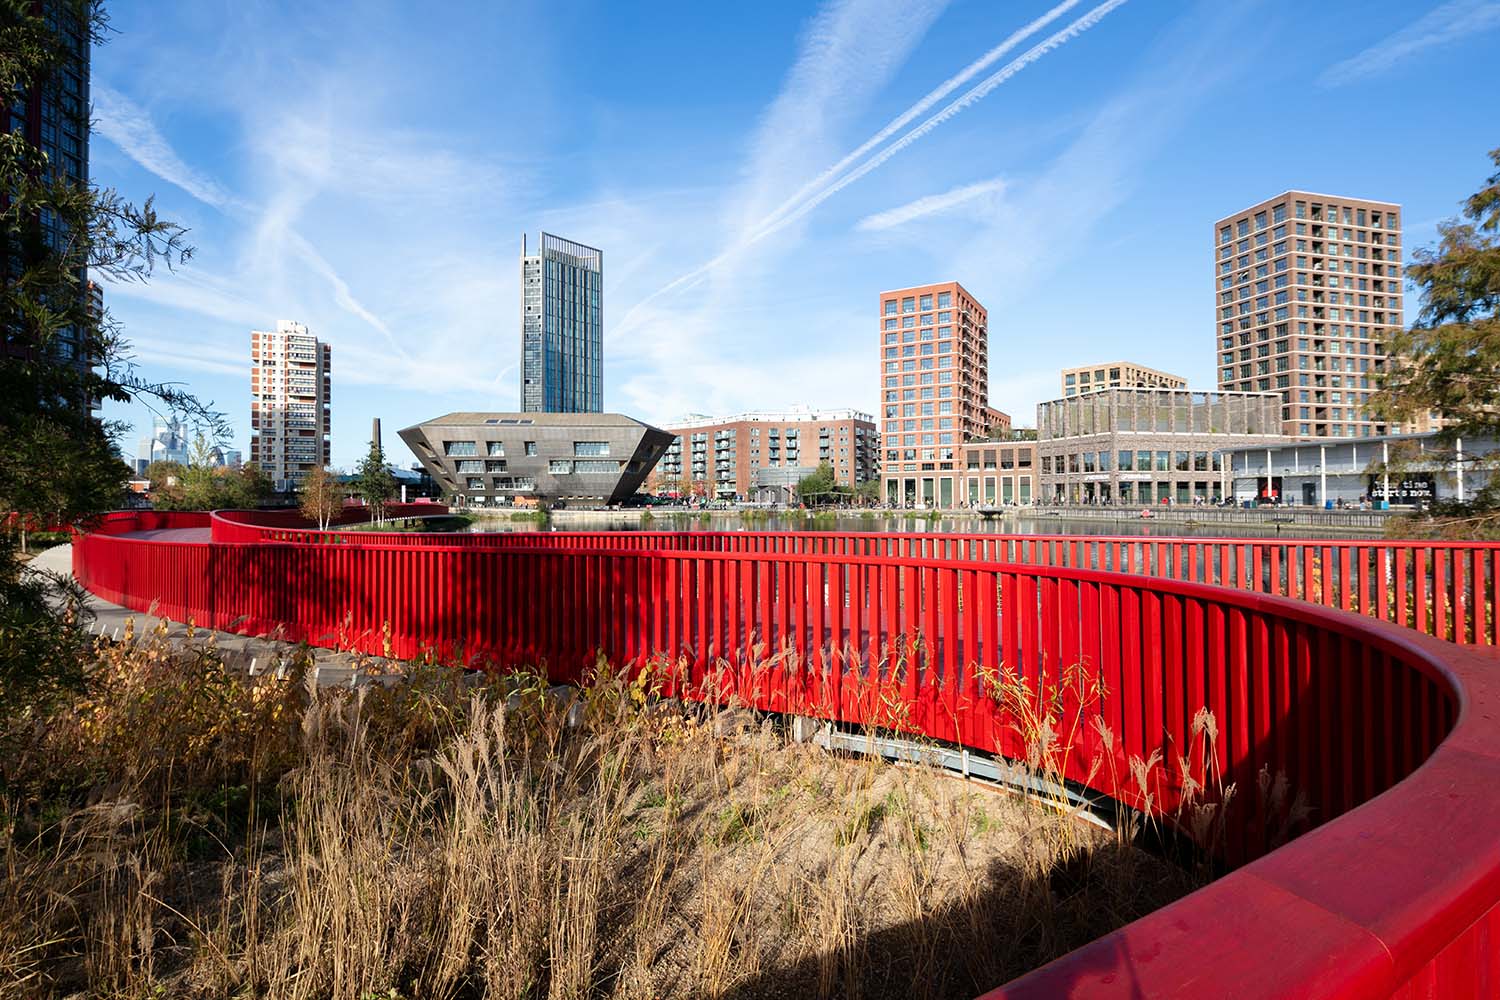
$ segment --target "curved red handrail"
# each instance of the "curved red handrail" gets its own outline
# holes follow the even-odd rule
[[[797,553],[944,558],[1102,569],[1199,582],[1295,598],[1388,621],[1458,643],[1500,646],[1500,542],[1041,535],[893,532],[693,532],[671,531],[589,532],[499,532],[468,534],[408,534],[374,537],[368,532],[316,531],[287,522],[254,529],[221,527],[216,513],[214,538],[224,541],[267,541],[348,545],[459,546],[475,548],[546,547]]]
[[[283,625],[289,638],[411,655],[426,645],[501,667],[543,663],[558,679],[578,679],[599,652],[621,663],[653,663],[668,694],[715,700],[732,695],[759,708],[906,730],[1014,757],[1024,750],[994,695],[1001,664],[1042,687],[1068,664],[1087,664],[1116,696],[1102,705],[1112,742],[1088,734],[1065,764],[1071,779],[1103,785],[1100,755],[1120,768],[1132,757],[1188,745],[1193,711],[1210,707],[1223,733],[1214,758],[1242,791],[1220,850],[1235,870],[1204,889],[995,991],[991,996],[1441,996],[1492,994],[1500,983],[1500,797],[1491,792],[1500,771],[1500,683],[1487,656],[1395,625],[1283,597],[1140,573],[970,558],[976,551],[926,543],[903,554],[832,539],[816,552],[794,542],[739,543],[731,539],[634,539],[538,534],[480,545],[452,536],[413,545],[406,536],[371,535],[341,544],[180,542],[89,532],[75,542],[75,574],[96,593],[121,603],[236,631],[263,632]],[[1284,772],[1313,804],[1312,830],[1280,848],[1249,790],[1262,768]],[[1158,790],[1169,805],[1181,789],[1164,776]]]
[[[303,540],[312,541],[315,534],[335,535],[339,534],[356,535],[363,533],[320,532],[295,508],[266,510],[260,509],[220,510],[204,514],[214,540],[224,542],[246,542],[284,540],[281,536],[293,532],[310,536]],[[386,518],[446,514],[449,509],[446,505],[432,502],[387,504]],[[371,521],[371,509],[362,505],[348,504],[331,520],[334,525],[361,524]]]

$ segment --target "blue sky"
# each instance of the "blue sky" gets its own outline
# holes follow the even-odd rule
[[[106,291],[147,375],[185,382],[231,416],[237,446],[248,451],[248,332],[297,318],[334,347],[333,462],[348,468],[367,446],[370,417],[382,416],[391,458],[411,462],[394,430],[450,410],[515,408],[519,346],[518,257],[521,233],[545,229],[605,250],[605,407],[650,420],[806,403],[875,411],[878,386],[876,292],[954,277],[990,310],[992,402],[1028,426],[1065,365],[1128,358],[1213,386],[1212,221],[1290,187],[1403,203],[1408,249],[1432,243],[1435,228],[1488,172],[1485,151],[1500,144],[1499,0],[1301,2],[1297,0],[828,0],[822,4],[588,3],[294,3],[139,0],[111,5],[116,36],[95,53],[93,179],[138,200],[154,192],[160,212],[188,226],[198,254],[182,270]],[[145,429],[152,414],[139,404],[104,411]]]

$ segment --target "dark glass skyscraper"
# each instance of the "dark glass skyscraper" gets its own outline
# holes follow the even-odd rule
[[[525,234],[522,245],[522,324],[521,405],[523,412],[603,412],[602,375],[603,346],[602,329],[602,251],[543,232],[535,252],[529,252]]]
[[[45,18],[65,56],[48,79],[22,80],[12,105],[0,104],[0,132],[12,133],[44,154],[52,176],[83,186],[88,185],[90,40],[88,27],[71,4],[60,2],[47,2],[35,6],[31,12]],[[91,364],[93,351],[87,331],[68,326],[58,331],[49,346],[59,363],[85,368]],[[13,282],[28,265],[28,254],[21,242],[0,241],[0,281]],[[38,220],[48,250],[57,250],[69,242],[69,232],[56,214],[45,211]],[[87,305],[96,315],[102,312],[102,291],[89,280],[81,267],[78,276],[79,294],[88,296]],[[4,331],[4,351],[22,357],[35,346],[8,329]],[[9,200],[5,192],[0,192],[0,207],[8,207]]]

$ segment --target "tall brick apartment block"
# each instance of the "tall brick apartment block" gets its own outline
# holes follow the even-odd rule
[[[1369,437],[1386,433],[1388,428],[1365,409],[1385,362],[1391,337],[1403,326],[1401,212],[1398,204],[1291,190],[1219,220],[1214,228],[1217,366],[1220,390],[1279,392],[1284,433],[1301,437]]]
[[[1010,417],[988,406],[988,330],[986,309],[956,281],[885,291],[879,295],[881,382],[882,492],[889,506],[953,506],[961,492],[964,469],[958,449],[966,442],[1010,431]]]
[[[251,458],[273,482],[278,490],[292,490],[312,468],[326,466],[330,459],[331,348],[311,335],[304,324],[279,320],[276,331],[251,331]]]

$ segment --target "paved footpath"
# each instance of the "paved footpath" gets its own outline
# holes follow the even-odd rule
[[[393,683],[401,679],[399,663],[393,661],[311,647],[314,675],[320,684],[352,686],[368,683]],[[285,641],[213,631],[215,642],[228,668],[248,671],[253,675],[269,670],[275,671],[285,659],[295,653],[299,646]],[[153,628],[159,620],[90,595],[87,606],[96,618],[91,630],[114,638],[125,634],[127,621],[134,619],[137,637]],[[71,578],[71,545],[61,545],[46,550],[35,557],[28,566],[33,569],[57,572]],[[208,528],[137,532],[141,536],[171,537],[183,541],[208,541]],[[184,643],[189,639],[185,623],[171,621],[167,635],[168,639]],[[211,630],[196,628],[193,636],[201,641]],[[188,537],[199,533],[202,538]]]
[[[120,537],[165,540],[179,542],[208,542],[212,540],[212,529],[208,527],[192,527],[194,528],[157,529],[123,533]]]

